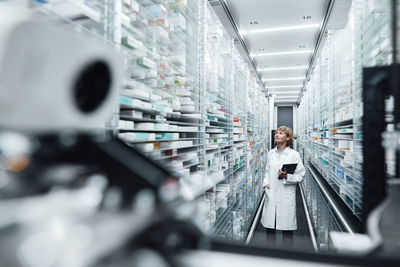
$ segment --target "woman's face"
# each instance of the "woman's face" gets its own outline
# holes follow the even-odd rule
[[[286,133],[280,130],[279,130],[277,131],[276,132],[274,137],[275,141],[275,142],[280,144],[285,143],[286,145],[286,141],[290,140],[288,139],[290,138],[286,136]]]

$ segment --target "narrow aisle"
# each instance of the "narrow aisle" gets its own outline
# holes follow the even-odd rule
[[[307,225],[306,214],[305,214],[299,186],[297,186],[296,193],[297,220],[297,229],[294,233],[293,244],[293,249],[297,250],[308,251],[313,251],[313,249],[310,237],[310,233]],[[252,240],[251,240],[250,244],[256,246],[267,246],[267,242],[266,229],[262,226],[261,221],[261,215],[258,223],[257,227]],[[276,243],[275,247],[282,248],[282,236],[280,230],[277,233]]]

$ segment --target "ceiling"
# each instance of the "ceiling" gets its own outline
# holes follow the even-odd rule
[[[305,78],[329,2],[328,0],[226,0],[226,3],[240,33],[246,45],[266,88],[274,95],[276,103],[294,103],[298,101],[301,87],[302,88]],[[284,54],[288,52],[292,54]]]

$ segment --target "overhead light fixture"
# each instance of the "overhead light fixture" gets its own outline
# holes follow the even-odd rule
[[[279,102],[283,103],[292,102],[297,102],[297,99],[290,99],[288,100],[274,100],[275,103],[279,103]]]
[[[246,31],[242,31],[240,32],[242,35],[254,33],[262,33],[275,32],[293,30],[307,29],[314,28],[319,28],[320,26],[320,24],[306,24],[308,25],[303,25],[291,26],[283,27],[271,28],[261,29]]]
[[[303,80],[306,78],[304,77],[289,77],[287,78],[275,78],[263,79],[263,81],[277,81],[292,80]]]
[[[280,92],[270,92],[273,94],[298,94],[302,91],[282,91]]]
[[[276,98],[283,99],[296,99],[299,97],[297,96],[281,96],[277,95]]]
[[[302,69],[306,69],[309,67],[305,66],[301,66],[297,67],[290,67],[274,68],[261,68],[260,71],[270,71],[285,70],[289,70]]]
[[[308,54],[313,52],[313,50],[301,50],[299,51],[293,51],[279,52],[265,53],[251,54],[252,57],[257,56],[270,56],[285,55],[302,54]]]
[[[304,85],[300,84],[298,85],[291,85],[275,86],[266,86],[269,88],[300,88]]]

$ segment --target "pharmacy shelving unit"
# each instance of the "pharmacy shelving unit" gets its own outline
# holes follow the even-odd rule
[[[122,55],[124,73],[119,97],[115,100],[114,117],[105,127],[131,146],[164,165],[180,178],[184,193],[206,209],[208,216],[203,226],[212,236],[227,239],[245,240],[262,195],[261,183],[266,161],[266,146],[268,138],[268,101],[261,88],[240,55],[212,8],[206,0],[100,0],[55,1],[35,1],[35,8],[69,22],[65,24],[105,41]]]
[[[251,179],[248,179],[248,197],[246,207],[247,224],[245,228],[250,227],[249,225],[252,221],[252,217],[260,201],[262,193],[262,181],[265,174],[266,154],[266,148],[269,137],[265,127],[268,120],[265,116],[267,105],[266,99],[261,97],[261,94],[257,87],[255,79],[249,79],[248,104],[249,104],[248,109],[247,128],[249,141],[248,144],[248,156],[247,160],[250,167],[251,175]]]
[[[328,29],[325,33],[318,57],[313,67],[309,81],[306,85],[299,108],[299,146],[308,167],[306,178],[302,187],[307,197],[307,204],[317,237],[319,248],[323,250],[329,249],[329,231],[350,231],[342,217],[360,220],[362,209],[362,187],[363,183],[362,170],[362,111],[363,107],[362,94],[362,67],[387,65],[391,64],[389,11],[390,1],[366,1],[354,0],[351,5],[347,24],[341,29]],[[336,213],[327,213],[327,207],[332,204],[310,195],[319,195],[322,191],[311,177],[322,177],[344,206],[336,209]]]
[[[81,32],[90,36],[90,38],[99,38],[99,40],[112,44],[114,31],[113,26],[114,15],[113,10],[113,1],[85,0],[67,0],[63,1],[59,0],[48,1],[32,0],[34,1],[29,1],[30,7],[34,10],[53,18],[58,19],[64,22],[56,24],[60,27],[72,28],[76,31]]]
[[[362,67],[387,66],[392,64],[391,30],[391,4],[389,0],[366,2],[359,0],[355,1],[355,12],[354,35],[355,40],[354,45],[356,55],[354,63],[355,64],[354,79],[354,117],[360,122],[363,114],[362,89]],[[362,146],[361,141],[363,136],[361,123],[358,123],[354,129],[354,136],[356,140],[354,144],[354,150],[358,152],[359,157],[355,159],[354,163],[361,178],[362,160]],[[395,169],[393,162],[386,161],[388,172]],[[391,175],[395,175],[393,172]]]
[[[134,147],[142,151],[170,168],[177,176],[189,176],[198,172],[203,163],[199,150],[204,144],[199,132],[204,120],[200,111],[200,92],[198,84],[198,34],[197,13],[198,7],[196,1],[165,2],[161,1],[115,1],[115,13],[119,14],[120,20],[116,27],[116,41],[121,43],[121,51],[125,55],[126,75],[120,98],[119,136]]]
[[[310,217],[311,221],[314,226],[316,235],[316,239],[318,246],[318,251],[324,251],[329,250],[330,243],[329,242],[329,232],[333,231],[340,232],[345,231],[345,228],[337,217],[332,210],[331,206],[321,191],[320,187],[313,176],[315,174],[306,165],[306,174],[304,178],[304,182],[301,184],[304,195],[309,212]]]
[[[216,18],[216,16],[209,7],[206,15],[207,19],[206,30],[206,51],[205,56],[206,78],[205,102],[206,108],[206,148],[207,174],[217,171],[222,171],[224,174],[224,178],[228,178],[232,173],[232,166],[230,162],[232,158],[233,132],[232,100],[232,86],[231,82],[232,70],[232,62],[231,58],[232,50],[232,41],[224,30],[222,26]]]
[[[234,155],[233,178],[233,186],[238,189],[239,194],[234,194],[233,198],[235,203],[237,203],[232,212],[233,219],[232,226],[232,238],[238,240],[244,239],[246,234],[245,232],[247,222],[246,219],[246,203],[248,199],[248,180],[250,177],[248,161],[248,138],[246,125],[247,121],[247,94],[249,75],[249,71],[247,67],[244,63],[237,50],[234,50],[233,56],[234,56],[234,108],[233,110],[234,116],[233,128],[234,132],[234,140],[233,151]]]
[[[207,192],[205,196],[211,203],[210,207],[211,215],[209,232],[214,236],[224,238],[230,236],[232,231],[232,215],[231,211],[234,204],[232,196],[232,186],[230,183],[233,173],[233,125],[232,102],[233,88],[232,84],[233,68],[232,55],[233,41],[226,32],[221,24],[212,8],[207,4],[205,15],[206,21],[205,59],[206,79],[205,97],[206,135],[206,169],[207,175],[211,175],[215,172],[222,172],[223,177],[223,181]]]
[[[206,14],[206,39],[205,64],[207,80],[206,85],[206,139],[212,141],[206,141],[206,165],[208,174],[216,169],[223,172],[223,181],[204,194],[205,202],[210,203],[210,234],[216,237],[227,239],[245,240],[259,203],[261,199],[261,188],[260,179],[265,162],[264,146],[269,137],[262,134],[267,133],[267,101],[246,65],[233,45],[233,41],[225,31],[211,7],[207,5]]]

